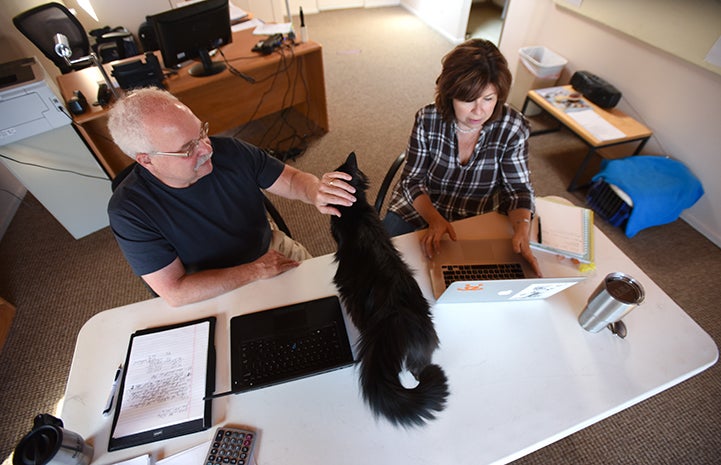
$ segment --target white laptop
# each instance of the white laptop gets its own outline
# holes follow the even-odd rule
[[[430,274],[434,295],[439,303],[463,303],[513,301],[544,299],[564,290],[585,279],[585,276],[554,277],[539,278],[525,259],[513,251],[510,239],[485,239],[481,240],[442,240],[440,249],[430,264]]]

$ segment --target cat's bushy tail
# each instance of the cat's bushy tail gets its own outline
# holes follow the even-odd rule
[[[402,364],[408,352],[413,350],[414,341],[403,340],[404,336],[408,336],[411,332],[400,329],[394,324],[378,324],[374,330],[366,331],[360,342],[359,348],[360,368],[360,380],[363,396],[375,415],[382,415],[395,425],[407,427],[424,425],[425,421],[435,419],[435,413],[443,410],[449,392],[447,378],[442,368],[434,364],[428,364],[417,373],[418,383],[414,388],[406,388],[400,383],[399,376],[403,368]],[[416,336],[437,338],[433,330],[432,334],[416,334]],[[419,350],[426,350],[427,342],[418,342]]]

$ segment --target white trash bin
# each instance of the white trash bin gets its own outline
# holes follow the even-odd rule
[[[555,86],[562,71],[567,63],[566,59],[546,47],[540,46],[530,46],[519,49],[519,62],[507,103],[520,111],[523,107],[525,99],[529,90]],[[541,111],[536,105],[531,103],[527,109],[526,114],[531,115],[537,114]]]

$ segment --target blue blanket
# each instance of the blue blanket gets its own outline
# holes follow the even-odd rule
[[[658,156],[633,156],[627,158],[603,161],[600,172],[593,177],[594,181],[601,178],[607,183],[615,185],[627,194],[633,200],[633,207],[624,232],[630,239],[643,229],[653,226],[665,224],[676,220],[684,209],[691,207],[704,193],[701,183],[682,163],[669,158]]]

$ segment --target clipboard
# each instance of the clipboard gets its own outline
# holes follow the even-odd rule
[[[108,445],[108,452],[201,431],[209,428],[212,423],[212,399],[204,400],[215,390],[215,351],[214,344],[215,316],[188,322],[140,330],[131,335],[127,353]]]

